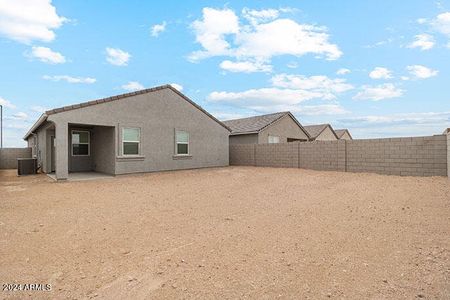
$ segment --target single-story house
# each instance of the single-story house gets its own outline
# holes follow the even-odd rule
[[[335,132],[331,126],[330,124],[320,124],[316,125],[312,125],[304,126],[304,127],[309,134],[311,138],[311,140],[324,141],[328,141],[337,140],[339,139]]]
[[[224,166],[229,165],[229,139],[230,129],[183,94],[168,84],[157,87],[49,110],[42,115],[24,137],[38,161],[38,165],[44,173],[56,172],[56,180],[66,180],[71,172],[94,171],[113,175],[142,172]]]
[[[231,120],[223,121],[224,124],[231,129],[230,142],[229,140],[230,145],[237,144],[255,144],[278,143],[282,143],[298,141],[308,141],[310,138],[307,132],[294,116],[289,112],[280,112],[270,114]]]
[[[336,129],[335,132],[337,136],[340,140],[353,140],[353,139],[348,129]]]

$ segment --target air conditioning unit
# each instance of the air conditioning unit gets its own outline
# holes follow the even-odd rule
[[[18,158],[17,161],[18,165],[17,166],[18,176],[26,175],[30,175],[38,173],[37,172],[37,159],[33,158]]]

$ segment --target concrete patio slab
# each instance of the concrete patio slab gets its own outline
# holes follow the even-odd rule
[[[114,176],[108,174],[96,172],[75,172],[73,173],[69,173],[69,175],[67,181],[85,181],[90,180],[107,179],[114,178]],[[56,177],[55,173],[49,173],[48,176],[56,181]]]

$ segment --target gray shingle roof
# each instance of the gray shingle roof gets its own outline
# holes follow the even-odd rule
[[[287,112],[279,112],[270,114],[251,117],[224,121],[222,122],[232,130],[232,134],[243,133],[256,133],[260,131],[282,117],[291,113]]]
[[[305,130],[310,134],[311,138],[315,139],[316,138],[318,137],[323,130],[325,130],[326,127],[330,125],[328,124],[319,124],[315,125],[310,125],[304,126]]]

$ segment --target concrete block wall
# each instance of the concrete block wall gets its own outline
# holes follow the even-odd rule
[[[278,144],[263,144],[255,145],[255,166],[275,167],[279,167],[298,168],[298,159],[299,157],[298,148],[299,150],[298,143],[282,143]]]
[[[17,167],[17,158],[31,158],[32,156],[32,149],[30,148],[2,148],[4,149],[0,149],[0,169],[16,169]]]
[[[424,137],[396,138],[361,140],[355,140],[347,142],[347,171],[354,172],[368,172],[393,175],[418,176],[447,176],[447,137],[443,135]]]
[[[230,144],[229,159],[230,166],[231,165],[250,166],[254,166],[256,165],[255,156],[255,152],[256,144]]]
[[[447,135],[447,175],[450,180],[450,132],[448,132]]]
[[[345,141],[341,140],[342,141],[316,141],[304,143],[297,143],[299,150],[299,163],[298,167],[300,168],[318,170],[322,170],[345,171]]]
[[[295,143],[273,144],[230,145],[230,165],[264,166],[273,167],[294,167],[318,170],[328,170],[348,172],[366,172],[393,175],[416,176],[450,176],[450,135],[438,135],[434,136],[421,137],[356,140],[320,141]]]

